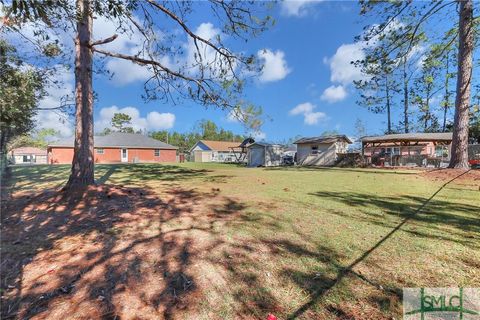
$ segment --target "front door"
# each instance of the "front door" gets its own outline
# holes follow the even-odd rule
[[[121,162],[128,162],[128,150],[126,149],[121,149]]]

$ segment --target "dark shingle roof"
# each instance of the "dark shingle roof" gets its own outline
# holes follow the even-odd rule
[[[348,143],[352,143],[352,141],[345,135],[331,135],[327,136],[309,137],[302,138],[294,142],[294,144],[315,143],[321,143],[319,144],[326,143],[334,143],[338,141],[344,141]]]
[[[104,136],[94,136],[94,146],[97,148],[106,147],[119,147],[142,148],[170,149],[178,149],[178,147],[174,146],[141,134],[136,134],[115,132]],[[74,147],[74,141],[73,137],[49,144],[49,147]]]
[[[364,137],[360,140],[363,142],[391,142],[412,141],[416,141],[414,142],[421,141],[425,142],[434,141],[451,141],[453,136],[452,132],[446,132],[442,133],[413,133],[393,134],[377,136],[372,136]]]

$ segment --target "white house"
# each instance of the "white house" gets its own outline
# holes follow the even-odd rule
[[[12,150],[10,154],[12,163],[17,164],[47,164],[47,150],[34,147],[23,147],[17,148]]]
[[[332,135],[330,136],[326,136],[302,138],[294,142],[297,146],[297,164],[307,166],[329,166],[334,165],[337,160],[337,153],[347,153],[348,145],[353,142],[345,135]]]
[[[190,149],[190,153],[191,159],[195,162],[236,162],[238,157],[240,157],[242,149],[240,146],[241,142],[219,141],[204,140],[200,140]]]

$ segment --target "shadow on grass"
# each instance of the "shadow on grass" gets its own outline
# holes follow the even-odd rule
[[[95,173],[97,183],[103,184],[113,180],[117,183],[126,184],[144,185],[146,181],[164,181],[168,182],[192,179],[204,176],[206,177],[210,170],[185,168],[174,165],[156,164],[103,164],[95,166]],[[58,187],[65,183],[70,172],[71,165],[34,165],[36,166],[12,167],[14,181],[18,182],[15,191],[19,191],[23,190],[28,191],[35,190],[39,184],[49,184]],[[216,178],[226,180],[229,176],[220,176]]]
[[[154,318],[172,319],[177,314],[195,307],[195,301],[201,293],[198,289],[198,275],[191,270],[203,252],[187,232],[200,232],[213,235],[217,232],[212,224],[236,217],[246,206],[230,198],[225,198],[216,193],[201,193],[191,189],[168,189],[161,199],[149,188],[127,188],[103,185],[67,194],[51,189],[40,193],[16,196],[8,201],[3,211],[1,240],[2,260],[1,270],[2,310],[2,319],[41,317],[48,315],[67,318],[74,314],[80,314],[86,318],[116,319],[138,315]],[[216,200],[215,220],[198,214],[194,207],[212,199]],[[109,167],[104,176],[104,181],[119,167]],[[178,174],[183,170],[167,167],[163,172]],[[196,222],[186,227],[184,222],[196,218]],[[158,175],[158,170],[153,170],[145,175]],[[222,240],[217,240],[212,246],[220,245]],[[191,175],[204,173],[195,172]]]
[[[471,235],[480,234],[480,222],[479,218],[480,206],[435,199],[431,199],[425,207],[409,219],[418,223],[414,228],[404,228],[402,231],[421,237],[438,239],[452,241],[475,247],[478,247],[478,239],[469,236],[465,233],[470,233]],[[345,211],[335,210],[330,213],[354,219],[361,222],[366,222],[388,228],[394,227],[396,218],[404,219],[411,216],[412,212],[418,207],[422,205],[427,199],[419,196],[408,196],[382,197],[366,193],[352,192],[317,192],[312,194],[319,197],[336,201],[357,209],[364,214],[356,214],[350,211]],[[448,227],[449,231],[445,232]]]
[[[363,261],[394,234],[404,226],[408,222],[415,218],[431,203],[435,196],[449,184],[458,178],[469,172],[466,171],[446,182],[435,192],[427,199],[425,199],[417,209],[408,211],[407,213],[402,216],[403,220],[399,223],[389,232],[370,248],[348,265],[344,267],[338,267],[339,270],[333,279],[327,278],[325,279],[325,283],[319,288],[317,288],[311,292],[309,301],[303,304],[289,315],[287,319],[295,319],[303,314],[319,301],[334,287],[349,275],[353,274],[359,276],[352,269]]]

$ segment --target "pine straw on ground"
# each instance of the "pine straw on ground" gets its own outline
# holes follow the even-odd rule
[[[213,190],[208,194],[201,194],[193,190],[171,189],[161,198],[148,190],[104,185],[77,191],[68,195],[58,190],[50,190],[35,194],[15,194],[4,208],[2,218],[2,318],[61,319],[69,318],[73,315],[83,319],[103,318],[132,319],[140,315],[145,319],[182,318],[182,309],[192,313],[197,304],[189,301],[202,301],[202,287],[210,285],[199,276],[199,265],[192,263],[221,243],[221,239],[212,236],[221,225],[234,218],[240,208],[233,199],[218,196],[218,190]],[[205,197],[212,206],[224,209],[212,212],[211,208],[205,207]],[[202,215],[208,209],[209,215]]]
[[[433,169],[435,170],[430,170],[420,173],[420,175],[427,179],[436,181],[447,182],[455,178],[455,183],[458,184],[468,185],[469,184],[476,185],[480,185],[480,170],[474,169],[469,170],[463,169]]]

